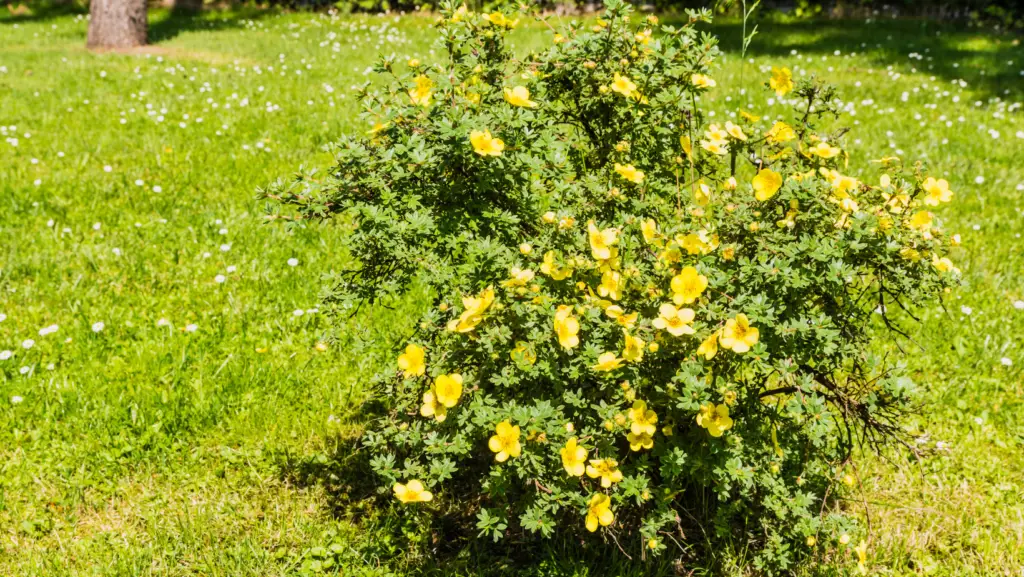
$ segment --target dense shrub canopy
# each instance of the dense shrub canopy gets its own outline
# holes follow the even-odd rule
[[[381,61],[378,71],[392,77],[386,89],[361,91],[370,130],[334,144],[337,164],[324,179],[307,175],[270,186],[271,211],[297,220],[345,217],[356,267],[333,279],[328,300],[387,301],[405,293],[418,278],[430,288],[422,319],[392,368],[378,378],[363,440],[383,492],[427,518],[449,517],[489,536],[522,539],[565,531],[613,538],[624,548],[717,555],[726,543],[755,550],[755,563],[764,569],[785,568],[817,546],[863,556],[857,530],[832,501],[855,477],[849,458],[858,441],[880,446],[904,439],[901,418],[911,406],[913,385],[892,360],[875,357],[868,347],[873,315],[896,331],[890,312],[934,298],[955,283],[959,273],[944,253],[951,241],[932,211],[953,197],[945,181],[892,157],[877,159],[871,177],[848,177],[841,132],[822,133],[819,121],[836,111],[832,89],[775,68],[765,87],[794,104],[793,118],[769,124],[744,111],[734,122],[712,122],[701,108],[700,96],[715,90],[716,39],[694,28],[708,14],[695,11],[681,28],[633,18],[628,5],[612,0],[599,20],[552,31],[551,46],[522,60],[512,56],[504,37],[526,14],[475,14],[452,4],[438,21],[442,63]]]

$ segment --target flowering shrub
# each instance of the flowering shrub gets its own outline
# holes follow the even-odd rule
[[[892,157],[880,159],[870,181],[847,175],[841,132],[822,133],[822,118],[837,113],[832,89],[775,68],[765,87],[796,102],[794,118],[767,126],[745,111],[740,123],[709,123],[699,97],[716,89],[711,67],[719,53],[714,38],[694,28],[708,13],[693,11],[683,27],[659,26],[656,17],[631,25],[629,5],[611,0],[597,22],[553,31],[552,46],[527,58],[513,58],[504,38],[526,15],[476,14],[450,4],[437,24],[446,60],[438,64],[382,60],[377,69],[393,79],[383,91],[361,90],[369,131],[334,144],[337,164],[324,179],[307,174],[264,190],[276,217],[319,220],[345,215],[355,267],[333,278],[328,301],[393,299],[420,278],[433,298],[393,367],[375,380],[363,442],[384,492],[409,515],[448,516],[493,539],[574,532],[650,553],[716,555],[728,544],[754,552],[753,563],[765,571],[783,569],[818,549],[864,561],[867,543],[835,501],[855,481],[850,452],[861,442],[876,448],[906,440],[902,418],[911,407],[914,386],[895,363],[871,353],[872,319],[898,333],[892,311],[926,302],[956,284],[959,273],[945,254],[951,240],[932,211],[952,198],[947,183]]]

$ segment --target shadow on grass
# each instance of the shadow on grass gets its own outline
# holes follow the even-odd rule
[[[248,22],[257,20],[267,16],[279,14],[280,10],[243,6],[224,11],[214,10],[201,11],[175,10],[149,10],[149,43],[154,44],[167,41],[183,33],[196,32],[202,31],[206,32],[239,29],[245,28]]]
[[[921,73],[935,76],[946,84],[962,79],[985,96],[1014,101],[1024,98],[1024,47],[1017,36],[979,28],[968,28],[965,24],[919,19],[890,19],[869,22],[862,20],[832,20],[789,22],[766,20],[758,23],[758,32],[748,49],[748,56],[791,59],[793,49],[802,54],[833,58],[836,50],[843,56],[855,52],[873,60],[879,68],[894,65],[915,67]],[[739,52],[742,45],[743,28],[740,22],[724,22],[710,26],[710,31],[719,37],[721,48],[730,53]],[[844,73],[844,61],[837,58],[833,61],[837,74]],[[920,55],[924,59],[911,59],[910,54]]]
[[[358,437],[340,439],[330,451],[301,456],[279,453],[276,457],[276,465],[283,479],[297,487],[320,487],[327,494],[330,514],[355,524],[363,538],[355,545],[364,557],[383,560],[398,574],[413,574],[437,577],[484,577],[510,575],[518,577],[580,577],[614,575],[624,577],[672,577],[696,575],[671,554],[645,560],[630,559],[610,541],[605,544],[598,535],[577,539],[556,535],[549,539],[528,535],[510,536],[498,542],[478,534],[474,507],[461,511],[453,508],[433,509],[420,515],[404,511],[400,514],[391,495],[378,492],[379,483],[369,464],[369,456],[358,448]],[[451,483],[465,483],[471,480],[455,478]]]

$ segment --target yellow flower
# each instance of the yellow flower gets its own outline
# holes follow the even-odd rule
[[[598,295],[609,298],[618,301],[621,297],[621,273],[607,269],[602,275],[602,281],[598,288]]]
[[[959,269],[955,267],[950,259],[946,257],[938,257],[938,255],[933,253],[932,256],[932,263],[935,268],[941,272],[952,272],[959,275]]]
[[[730,349],[734,352],[740,354],[747,352],[759,339],[759,329],[749,326],[749,320],[745,314],[741,313],[734,318],[727,320],[725,325],[719,338],[720,343],[723,348]]]
[[[509,103],[514,106],[533,108],[537,106],[536,102],[530,100],[530,94],[528,89],[523,86],[517,86],[511,89],[505,88],[503,92],[505,100]]]
[[[653,447],[654,443],[653,438],[650,434],[642,433],[638,434],[631,432],[627,434],[627,440],[630,445],[631,451],[637,452],[644,449],[649,450]]]
[[[439,401],[434,384],[428,391],[424,392],[423,399],[423,403],[420,409],[421,416],[428,418],[434,417],[438,422],[442,422],[446,419],[447,411],[447,407]]]
[[[604,260],[611,258],[611,249],[618,241],[619,230],[616,228],[598,229],[592,221],[588,223],[588,233],[590,246],[592,250],[592,254],[595,259]]]
[[[461,21],[465,17],[469,14],[466,4],[464,4],[455,11],[450,19],[451,22],[456,23]]]
[[[697,233],[690,233],[682,237],[676,236],[676,243],[688,253],[692,255],[699,254],[706,254],[715,249],[718,245],[717,235],[708,235],[707,231],[702,230]]]
[[[660,236],[657,223],[652,218],[641,222],[641,231],[644,239],[647,244],[655,244],[655,242]]]
[[[725,142],[716,140],[715,141],[701,140],[701,147],[712,154],[720,155],[724,155],[728,154],[728,147]]]
[[[461,397],[463,389],[463,378],[461,374],[457,373],[453,373],[449,375],[439,375],[435,381],[433,390],[437,401],[447,408],[451,408],[455,406]]]
[[[741,109],[740,112],[740,116],[749,122],[757,122],[761,117],[748,112]]]
[[[510,357],[515,363],[520,364],[533,365],[536,361],[536,354],[526,342],[522,341],[518,341],[514,349],[510,353]]]
[[[841,150],[840,148],[830,146],[826,141],[820,141],[818,144],[808,149],[809,153],[825,159],[830,159],[840,154]]]
[[[793,90],[793,85],[792,74],[789,68],[785,67],[780,68],[772,67],[771,72],[772,75],[769,81],[769,87],[774,90],[779,98]]]
[[[620,75],[619,73],[615,73],[611,85],[611,90],[627,98],[632,98],[637,95],[636,86],[629,77]]]
[[[861,573],[865,575],[867,574],[867,542],[861,541],[854,549],[858,559],[858,568]]]
[[[413,104],[419,106],[426,107],[430,106],[432,93],[433,81],[426,76],[422,74],[413,79],[416,87],[408,92]]]
[[[766,134],[767,139],[769,143],[774,144],[784,143],[794,139],[796,136],[794,129],[786,123],[780,121],[775,123]]]
[[[715,405],[711,402],[702,406],[696,418],[698,425],[707,429],[710,435],[714,437],[721,437],[724,432],[732,427],[733,421],[729,416],[729,409],[727,405],[723,404]]]
[[[470,141],[474,149],[474,152],[482,156],[501,156],[505,146],[502,140],[492,136],[488,129],[483,131],[472,131],[470,135]]]
[[[558,44],[562,43],[566,41],[566,38],[562,35],[558,33],[555,33],[553,39],[554,44]]]
[[[718,342],[719,332],[717,331],[712,333],[709,337],[704,340],[698,348],[696,352],[697,356],[704,356],[705,360],[710,360],[717,354],[718,348]]]
[[[585,464],[588,453],[587,450],[579,446],[576,438],[572,437],[567,442],[564,448],[560,449],[561,458],[563,466],[567,473],[572,476],[579,477],[583,475],[585,471]]]
[[[608,489],[612,484],[622,481],[623,476],[617,467],[617,461],[610,459],[597,459],[590,460],[586,470],[587,476],[591,478],[600,478],[601,486]]]
[[[680,336],[684,334],[693,334],[695,331],[691,325],[695,316],[694,310],[688,308],[678,309],[672,304],[666,303],[659,306],[659,317],[654,319],[652,323],[655,328],[666,330],[671,334],[675,336]]]
[[[631,336],[626,329],[624,331],[625,343],[622,355],[624,360],[632,362],[640,362],[644,356],[645,341],[639,338]]]
[[[398,366],[403,372],[404,378],[409,378],[423,375],[425,371],[425,354],[423,349],[417,345],[413,344],[409,344],[405,349],[404,353],[398,357]]]
[[[831,178],[830,183],[832,187],[832,193],[835,198],[840,199],[845,199],[849,197],[851,193],[854,193],[861,184],[856,178],[842,175],[836,171],[830,171]]]
[[[385,123],[376,122],[373,127],[366,133],[369,135],[375,135],[386,129],[390,124],[390,122],[383,122]]]
[[[472,331],[481,322],[483,314],[490,307],[494,300],[494,291],[492,287],[488,287],[476,297],[466,297],[462,298],[465,309],[458,319],[454,319],[448,324],[448,329],[457,332],[463,333]]]
[[[544,255],[540,271],[549,276],[554,280],[559,281],[569,277],[574,273],[572,267],[563,267],[555,262],[555,251],[547,251]]]
[[[519,457],[521,453],[520,432],[520,427],[511,425],[510,421],[506,420],[496,425],[496,434],[489,439],[488,446],[491,451],[496,453],[495,458],[497,462],[504,462],[510,457]]]
[[[639,43],[644,46],[648,45],[651,40],[652,36],[652,30],[647,29],[642,32],[635,35],[635,40]]]
[[[554,328],[559,340],[560,345],[565,348],[570,349],[578,346],[579,342],[578,334],[579,328],[579,321],[572,315],[573,307],[570,305],[560,305],[556,312],[554,320]]]
[[[431,491],[426,491],[421,481],[413,479],[409,481],[405,484],[397,483],[393,486],[393,490],[396,497],[402,503],[430,502],[433,498]]]
[[[597,364],[591,367],[593,370],[603,372],[609,372],[615,370],[621,366],[625,359],[618,358],[614,352],[605,352],[599,356]]]
[[[656,413],[652,410],[648,409],[645,401],[641,400],[636,400],[627,414],[631,420],[631,432],[637,435],[646,434],[644,435],[653,436],[657,430],[656,425],[658,421]]]
[[[586,528],[591,532],[595,532],[599,526],[606,526],[611,525],[614,521],[614,515],[610,507],[611,501],[609,496],[601,493],[597,493],[590,499],[586,520]]]
[[[922,186],[927,195],[924,199],[925,204],[931,206],[937,206],[942,202],[949,202],[952,198],[953,194],[949,189],[948,182],[944,179],[937,180],[932,177],[927,177]]]
[[[900,254],[902,257],[913,262],[919,261],[921,257],[919,251],[910,247],[906,247],[900,250]]]
[[[503,14],[499,12],[494,12],[490,14],[483,14],[481,18],[495,26],[511,29],[515,27],[518,23],[518,19],[512,20],[508,18]]]
[[[728,131],[722,129],[716,124],[711,124],[705,132],[705,137],[711,141],[723,142],[727,141],[729,135]]]
[[[622,165],[616,162],[613,169],[624,179],[635,184],[640,184],[644,179],[645,173],[637,169],[632,165]]]
[[[742,141],[747,141],[747,136],[743,132],[740,126],[734,124],[730,121],[726,121],[725,128],[726,132],[732,137]]]
[[[691,77],[691,81],[694,86],[698,88],[703,89],[711,88],[716,86],[716,82],[710,77],[706,75],[702,74],[693,74]]]
[[[509,288],[514,287],[524,287],[534,279],[535,274],[532,270],[528,269],[523,270],[518,267],[512,267],[510,271],[511,279],[502,282],[502,285]]]
[[[688,156],[692,155],[692,142],[690,137],[686,135],[680,135],[680,144],[683,150],[686,154]]]
[[[752,182],[752,186],[755,193],[755,198],[760,201],[767,201],[775,195],[781,187],[782,183],[782,179],[781,175],[769,169],[765,168],[760,170],[754,178]]]
[[[692,266],[687,266],[677,275],[672,278],[670,286],[673,293],[673,302],[677,305],[688,304],[692,303],[698,299],[708,285],[708,280],[706,276],[699,274],[697,270]]]
[[[631,329],[635,324],[640,313],[635,312],[627,314],[624,312],[622,308],[616,305],[612,305],[605,309],[606,316],[616,320],[616,322],[627,329]]]
[[[931,229],[933,222],[933,216],[931,212],[927,211],[919,211],[912,216],[909,223],[909,227],[925,232]]]
[[[711,201],[711,190],[709,186],[702,181],[695,184],[693,191],[694,191],[694,197],[695,201],[698,206],[707,206]]]

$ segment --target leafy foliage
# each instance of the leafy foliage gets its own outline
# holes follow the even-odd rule
[[[332,279],[327,300],[358,303],[393,300],[420,279],[433,296],[395,370],[378,377],[363,440],[382,488],[427,520],[443,516],[483,539],[531,539],[563,531],[597,534],[624,549],[720,556],[730,547],[753,551],[753,564],[766,572],[785,570],[820,545],[856,551],[855,529],[834,500],[852,480],[851,451],[861,442],[878,449],[907,440],[902,419],[913,407],[914,387],[898,363],[868,353],[874,315],[897,334],[891,311],[932,300],[959,281],[944,247],[953,242],[930,209],[951,199],[947,184],[896,158],[879,159],[876,185],[844,175],[843,131],[822,133],[822,119],[839,115],[834,90],[812,79],[794,82],[788,70],[776,69],[765,85],[796,102],[794,117],[760,134],[750,121],[717,125],[701,109],[700,96],[715,88],[710,69],[719,54],[715,38],[695,28],[709,13],[692,11],[686,26],[659,25],[653,16],[635,26],[628,4],[611,0],[598,23],[555,31],[551,47],[522,59],[514,58],[503,36],[526,15],[476,14],[450,4],[437,24],[446,61],[435,65],[382,58],[377,70],[393,79],[384,92],[362,88],[363,109],[374,129],[334,144],[337,164],[324,179],[312,173],[267,188],[275,216],[299,220],[341,218],[352,230],[348,248],[359,266]]]

